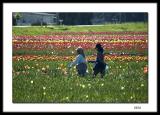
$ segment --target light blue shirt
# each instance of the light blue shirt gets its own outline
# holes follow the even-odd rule
[[[78,55],[77,55],[75,59],[69,66],[70,67],[75,66],[73,65],[77,65],[81,63],[86,63],[86,59],[80,54]]]

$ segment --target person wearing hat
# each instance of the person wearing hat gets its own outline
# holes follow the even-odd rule
[[[104,50],[100,43],[97,43],[95,48],[97,51],[97,56],[95,61],[87,61],[92,63],[96,64],[95,65],[93,69],[93,74],[95,78],[98,73],[102,74],[101,75],[101,78],[103,78],[105,74],[106,64],[104,60]]]
[[[87,63],[85,56],[83,48],[79,47],[75,50],[77,51],[77,55],[75,59],[72,63],[69,64],[69,68],[71,68],[71,67],[76,65],[76,67],[77,71],[80,76],[85,76],[87,70],[87,66],[86,61]]]

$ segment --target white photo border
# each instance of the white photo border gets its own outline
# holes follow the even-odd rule
[[[155,3],[4,3],[3,6],[3,62],[3,111],[6,112],[157,112],[157,4]],[[148,103],[139,103],[119,104],[100,104],[102,103],[96,104],[56,104],[52,103],[46,104],[47,103],[41,104],[29,104],[31,103],[23,104],[18,104],[12,103],[12,12],[146,12],[148,13],[148,17],[149,51],[149,77],[148,75],[149,80],[149,84],[148,88],[149,92],[148,99]],[[136,107],[141,109],[135,109]]]

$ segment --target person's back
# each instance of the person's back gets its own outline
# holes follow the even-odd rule
[[[95,67],[93,68],[94,72],[94,76],[96,76],[99,72],[101,75],[102,78],[105,74],[105,70],[106,64],[104,60],[104,51],[102,47],[101,48],[101,44],[97,44],[96,47],[97,51],[97,55]]]
[[[84,76],[86,74],[87,68],[86,60],[84,52],[82,48],[77,48],[76,51],[77,49],[77,54],[79,54],[75,57],[77,58],[68,66],[70,67],[74,66],[75,64],[76,66],[77,71],[80,76]]]
[[[98,50],[97,55],[96,62],[100,63],[104,63],[104,53],[99,51]]]
[[[77,58],[77,65],[81,63],[86,63],[86,61],[85,56],[84,58],[82,54],[78,54],[76,58]]]
[[[80,53],[77,58],[79,58],[79,60],[77,62],[76,68],[79,75],[84,76],[85,76],[87,68],[85,56],[84,58]]]

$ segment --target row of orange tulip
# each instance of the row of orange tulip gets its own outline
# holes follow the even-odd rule
[[[30,60],[36,60],[34,61],[39,60],[45,60],[60,61],[71,61],[76,57],[72,56],[55,56],[57,55],[49,56],[45,56],[29,55],[24,55],[22,56],[13,56],[13,60],[19,60],[17,61],[23,60],[21,61]],[[128,61],[133,61],[131,60],[138,61],[144,61],[148,60],[147,56],[126,56],[128,55],[122,56],[110,55],[106,55],[108,56],[105,56],[105,60],[113,60]],[[87,60],[93,60],[97,57],[93,56],[87,56],[87,58],[86,56]]]

